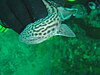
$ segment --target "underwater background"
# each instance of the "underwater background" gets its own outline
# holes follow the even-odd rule
[[[87,13],[88,13],[88,16],[85,17],[80,19],[81,18],[73,18],[73,17],[70,19],[65,21],[64,23],[68,23],[66,24],[75,32],[76,36],[77,37],[71,38],[70,38],[59,36],[55,36],[51,38],[46,41],[39,44],[28,45],[20,42],[18,39],[19,34],[18,34],[14,31],[10,29],[6,32],[2,33],[1,31],[0,36],[0,75],[100,75],[100,8],[98,14],[98,9],[92,10],[88,10],[88,8],[80,7],[81,5],[81,3],[79,3],[75,2],[71,3],[71,4],[66,1],[65,5],[66,7],[69,6],[69,7],[74,4],[76,5],[72,7],[77,7],[78,9],[82,9],[82,12]]]

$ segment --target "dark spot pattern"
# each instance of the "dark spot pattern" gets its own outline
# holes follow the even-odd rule
[[[56,23],[50,26],[48,26],[43,30],[42,31],[42,32],[46,31],[46,30],[55,26],[58,26],[58,23]]]

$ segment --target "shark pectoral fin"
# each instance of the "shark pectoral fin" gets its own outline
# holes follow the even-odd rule
[[[63,21],[64,20],[69,19],[72,15],[76,13],[77,10],[76,9],[66,8],[62,7],[58,7],[58,9],[60,13],[60,15]]]
[[[59,29],[59,30],[56,35],[59,35],[69,37],[75,37],[76,36],[72,30],[65,24],[62,24]]]

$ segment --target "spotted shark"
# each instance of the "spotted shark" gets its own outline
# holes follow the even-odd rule
[[[76,36],[72,30],[65,24],[62,24],[63,21],[67,19],[72,15],[76,13],[76,9],[72,9],[61,7],[59,5],[59,7],[55,4],[57,3],[51,2],[53,1],[42,0],[47,9],[48,13],[48,15],[44,18],[42,18],[38,20],[33,23],[28,24],[24,30],[20,33],[19,38],[20,41],[27,44],[37,44],[41,43],[54,36],[61,35],[59,36],[74,37]]]

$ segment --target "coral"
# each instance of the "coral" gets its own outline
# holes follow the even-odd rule
[[[91,11],[87,18],[88,18],[88,23],[95,27],[100,28],[100,24],[99,26],[100,22],[100,16],[99,18],[100,14],[99,10],[100,10],[100,9],[94,9],[95,10],[91,10]]]

